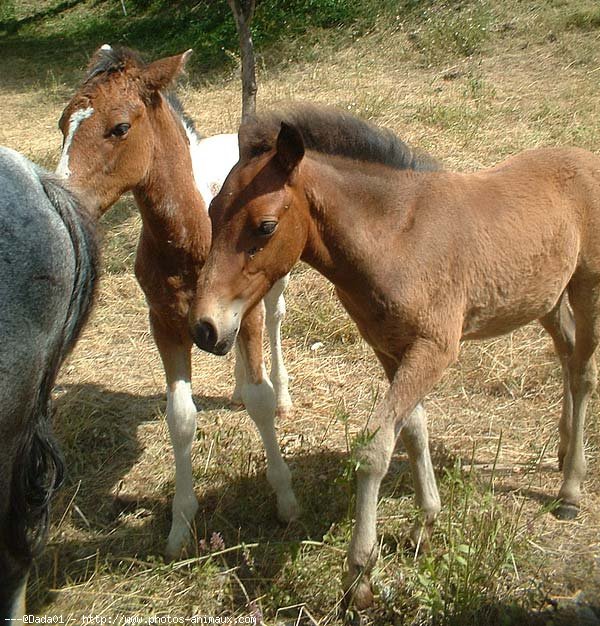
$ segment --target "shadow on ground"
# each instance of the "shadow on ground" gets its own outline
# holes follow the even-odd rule
[[[112,391],[97,385],[70,385],[57,388],[55,432],[64,453],[68,479],[54,499],[51,537],[47,548],[39,559],[30,586],[29,608],[34,612],[51,611],[53,596],[50,590],[83,584],[95,576],[97,559],[118,562],[124,559],[161,561],[171,515],[170,507],[174,486],[172,479],[164,486],[165,495],[144,495],[144,488],[151,485],[145,493],[158,493],[151,477],[122,493],[121,486],[124,479],[140,459],[143,449],[136,431],[143,425],[155,420],[165,401],[163,394],[144,396]],[[196,521],[198,538],[208,538],[218,532],[226,546],[255,543],[261,544],[255,555],[257,567],[252,576],[273,577],[302,540],[314,538],[320,540],[333,523],[347,515],[347,500],[333,480],[344,462],[344,456],[336,452],[320,450],[314,453],[296,456],[290,462],[292,473],[302,477],[301,486],[295,485],[301,499],[317,493],[308,503],[306,521],[286,526],[278,522],[274,498],[267,482],[263,464],[257,475],[243,476],[206,489],[196,487],[200,506]],[[223,410],[229,406],[229,399],[224,397],[194,396],[199,411]],[[228,558],[232,566],[241,565],[240,555],[232,554]]]
[[[162,394],[146,396],[111,391],[96,385],[74,385],[58,389],[55,431],[63,446],[68,472],[68,481],[55,500],[51,541],[37,563],[30,590],[29,607],[35,613],[52,612],[53,590],[84,584],[95,575],[97,560],[113,562],[132,561],[161,564],[163,547],[170,523],[172,480],[166,485],[164,497],[154,487],[144,490],[153,478],[124,494],[119,485],[139,460],[143,450],[137,434],[138,428],[147,422],[155,420],[165,401]],[[263,581],[273,580],[306,541],[321,542],[333,525],[349,523],[353,485],[340,480],[347,462],[346,454],[338,451],[320,449],[292,455],[289,461],[304,514],[298,522],[283,526],[277,519],[274,499],[262,468],[257,474],[241,475],[196,489],[200,506],[196,521],[196,537],[206,543],[217,533],[223,548],[235,548],[222,559],[229,568],[236,568],[236,574],[250,597],[259,597],[263,589]],[[505,626],[600,626],[598,601],[587,596],[569,603],[549,604],[540,610],[528,611],[513,605],[488,606],[483,599],[478,613],[447,624]],[[395,456],[390,472],[382,486],[382,496],[404,498],[412,492],[407,464],[402,456]],[[201,411],[222,410],[228,408],[228,398],[199,396],[194,399]],[[375,607],[369,614],[371,624],[401,624],[400,616],[387,614],[383,607]],[[434,463],[438,471],[453,467],[455,461],[442,447],[434,451]],[[252,563],[250,568],[244,551],[236,546],[259,544],[252,551]],[[241,594],[235,600],[241,609],[247,606],[247,597]],[[545,495],[533,492],[525,495],[545,503]],[[204,549],[196,540],[195,555],[202,555]],[[296,617],[294,624],[313,624]],[[330,584],[338,585],[337,572]]]

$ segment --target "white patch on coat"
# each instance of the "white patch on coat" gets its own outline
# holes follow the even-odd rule
[[[61,157],[58,165],[56,169],[56,174],[61,177],[66,178],[70,176],[71,172],[69,168],[69,152],[75,133],[82,121],[88,118],[94,113],[94,109],[91,107],[83,109],[79,109],[72,114],[69,120],[68,132],[64,142]]]
[[[198,189],[205,203],[207,211],[213,197],[219,192],[228,174],[239,159],[238,134],[224,134],[200,139],[188,125],[184,123],[184,127],[189,141],[194,178]]]
[[[271,372],[270,377],[274,388],[277,401],[277,409],[279,416],[292,410],[292,403],[288,388],[289,378],[284,362],[281,341],[281,325],[286,313],[286,306],[283,293],[289,281],[289,273],[274,284],[264,297],[265,309],[265,323],[268,333],[271,350]]]
[[[273,387],[267,375],[263,365],[263,379],[261,383],[255,384],[246,381],[242,388],[242,397],[248,413],[256,425],[262,440],[267,459],[267,479],[276,494],[277,500],[278,515],[283,521],[288,522],[298,517],[300,510],[293,491],[290,471],[282,457],[275,429],[276,397]]]

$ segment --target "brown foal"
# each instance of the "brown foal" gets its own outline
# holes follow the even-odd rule
[[[384,368],[391,386],[366,427],[369,442],[362,448],[357,480],[356,522],[349,548],[344,586],[358,609],[373,602],[368,576],[376,557],[376,512],[380,482],[386,473],[398,435],[407,449],[414,480],[416,500],[423,512],[423,524],[413,532],[428,531],[441,507],[429,453],[425,413],[420,402],[458,355],[461,340],[492,337],[538,319],[551,336],[564,371],[564,398],[558,455],[564,478],[559,494],[558,517],[570,518],[578,512],[585,469],[583,430],[586,408],[597,379],[593,356],[600,337],[600,158],[581,149],[543,149],[524,152],[490,169],[474,173],[447,172],[417,154],[390,133],[331,109],[301,106],[280,114],[269,114],[240,128],[240,159],[212,204],[213,240],[191,309],[190,322],[199,347],[222,355],[231,348],[245,313],[250,312],[267,290],[301,258],[334,283],[340,299]]]
[[[151,329],[163,363],[167,382],[167,420],[175,457],[176,470],[172,525],[167,544],[167,555],[175,557],[190,539],[190,530],[198,505],[194,492],[191,453],[196,427],[196,410],[191,391],[191,339],[187,323],[189,307],[199,271],[210,247],[211,226],[207,211],[208,204],[239,157],[237,135],[221,135],[200,140],[173,95],[164,92],[182,70],[189,52],[145,65],[132,50],[102,46],[92,60],[87,77],[66,107],[59,124],[64,137],[61,159],[57,170],[102,216],[127,190],[132,190],[143,221],[134,271],[149,304]],[[280,517],[288,521],[297,515],[298,509],[291,485],[290,473],[280,453],[274,426],[275,413],[283,414],[292,409],[287,387],[288,380],[281,351],[280,328],[285,309],[282,293],[288,280],[286,276],[265,294],[266,318],[272,354],[271,378],[265,374],[262,351],[263,311],[262,303],[243,322],[239,337],[234,400],[243,402],[258,428],[266,449],[269,480],[276,492]]]

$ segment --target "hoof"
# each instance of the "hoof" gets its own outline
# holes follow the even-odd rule
[[[553,512],[554,516],[558,519],[562,521],[566,521],[573,520],[578,516],[580,510],[578,505],[561,502],[558,506]]]
[[[278,500],[277,511],[279,520],[286,524],[295,521],[300,517],[301,509],[293,493],[288,497]]]
[[[363,626],[363,620],[360,615],[357,611],[353,611],[349,610],[351,611],[346,611],[343,617],[344,624],[348,626]]]
[[[193,521],[198,508],[198,502],[194,499],[187,503],[185,512],[185,516],[181,513],[175,515],[167,540],[165,552],[165,559],[169,561],[177,560],[188,555],[187,551],[196,536],[195,526]]]
[[[276,415],[277,419],[283,420],[288,419],[293,417],[294,413],[294,409],[292,405],[283,405],[277,407],[276,411]]]
[[[344,576],[343,582],[345,591],[344,602],[345,609],[353,608],[360,611],[371,607],[374,601],[374,597],[369,580],[363,573],[357,581],[356,577],[349,573]]]
[[[360,580],[354,590],[352,596],[352,605],[358,610],[363,610],[372,606],[374,600],[374,596],[369,582],[365,580]]]
[[[181,546],[177,547],[167,545],[164,552],[164,559],[165,563],[169,563],[181,560],[187,556],[187,550],[185,546]]]
[[[196,539],[188,536],[185,541],[176,546],[170,546],[168,541],[163,556],[165,563],[177,562],[198,555],[198,548]]]
[[[432,530],[430,525],[423,525],[419,523],[413,526],[407,540],[407,549],[414,553],[417,556],[431,553],[431,536]]]

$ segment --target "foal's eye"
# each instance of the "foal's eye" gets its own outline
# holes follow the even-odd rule
[[[130,123],[121,123],[112,128],[109,135],[116,137],[124,137],[130,129]]]
[[[258,230],[259,234],[267,236],[272,234],[275,230],[277,226],[277,221],[271,220],[265,220],[259,225]]]

